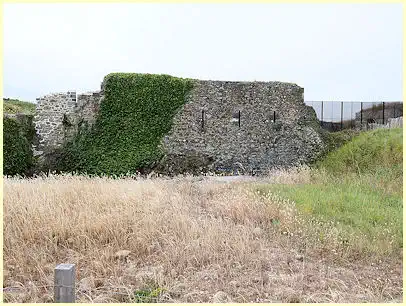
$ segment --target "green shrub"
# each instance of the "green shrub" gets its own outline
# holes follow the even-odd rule
[[[159,144],[164,135],[170,131],[172,124],[173,118],[179,109],[185,102],[185,96],[193,85],[192,80],[178,78],[167,75],[139,74],[128,73],[114,73],[106,76],[104,80],[104,99],[101,104],[99,113],[95,124],[91,129],[83,128],[72,143],[67,144],[64,150],[64,157],[60,159],[59,168],[64,171],[76,171],[91,174],[99,174],[116,175],[135,172],[155,165],[163,155]]]
[[[383,169],[387,172],[393,170],[400,176],[402,175],[403,149],[402,141],[403,133],[402,129],[378,129],[361,133],[350,141],[338,149],[329,153],[325,158],[318,163],[319,166],[324,168],[328,171],[334,173],[350,172],[353,173],[374,173],[379,172]]]
[[[31,169],[33,165],[33,156],[31,146],[35,131],[32,125],[32,117],[28,117],[20,122],[10,118],[3,118],[3,175],[26,175]]]
[[[137,290],[134,292],[134,296],[131,302],[138,303],[157,303],[160,295],[161,295],[164,290],[165,292],[165,290],[156,286],[152,287],[154,288],[149,288]]]
[[[348,129],[336,132],[329,132],[323,129],[319,129],[320,133],[326,145],[326,154],[337,149],[342,146],[360,133],[359,131],[355,130]]]

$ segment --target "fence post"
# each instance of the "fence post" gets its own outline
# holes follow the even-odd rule
[[[385,119],[384,121],[385,117],[384,115],[385,107],[385,102],[382,102],[382,113],[383,111],[382,116],[382,123],[384,126],[385,123]]]
[[[54,281],[54,303],[75,303],[75,264],[60,264],[55,268]]]
[[[341,130],[343,130],[343,100],[341,103]]]
[[[360,116],[361,124],[361,129],[362,131],[363,116],[363,102],[361,102]]]
[[[353,102],[349,102],[351,103],[351,112],[350,121],[350,125],[351,129],[355,127],[356,118],[354,116],[354,122],[353,119]]]
[[[240,128],[241,115],[240,111],[239,109],[238,116],[238,124]]]
[[[323,101],[321,101],[321,126],[323,126],[323,112],[324,114],[323,108],[324,104],[323,106]]]

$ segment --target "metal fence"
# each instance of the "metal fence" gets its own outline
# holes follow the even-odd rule
[[[368,128],[369,124],[387,124],[389,118],[397,118],[403,116],[403,101],[385,102],[371,102],[349,101],[305,101],[305,104],[313,107],[322,127],[331,131],[337,131],[352,128]]]

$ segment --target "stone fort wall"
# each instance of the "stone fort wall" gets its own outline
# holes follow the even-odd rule
[[[214,81],[197,81],[182,110],[176,115],[172,130],[163,140],[163,146],[167,154],[163,163],[168,172],[184,172],[195,167],[199,167],[205,170],[219,170],[250,173],[257,171],[264,172],[271,168],[290,166],[311,161],[321,153],[324,147],[322,140],[318,132],[318,122],[313,108],[306,106],[304,102],[304,89],[294,84],[277,82],[236,82]]]
[[[175,117],[172,129],[162,140],[161,146],[166,153],[157,170],[169,173],[175,173],[207,171],[218,171],[265,172],[271,168],[289,166],[308,162],[318,157],[323,150],[324,144],[318,132],[318,123],[314,109],[304,104],[304,89],[295,84],[276,82],[246,82],[204,81],[196,80],[194,87],[188,95],[185,104]],[[34,148],[37,156],[61,147],[65,141],[73,137],[82,123],[94,124],[103,96],[103,83],[102,90],[83,94],[72,92],[47,95],[37,99],[38,102],[34,122],[40,143]]]
[[[81,94],[77,94],[74,90],[70,92],[50,94],[37,99],[36,111],[33,122],[37,133],[38,143],[34,148],[34,155],[40,155],[51,152],[54,150],[62,147],[65,141],[71,139],[75,135],[81,123],[86,122],[91,125],[95,122],[96,118],[102,98],[102,91],[89,92]]]

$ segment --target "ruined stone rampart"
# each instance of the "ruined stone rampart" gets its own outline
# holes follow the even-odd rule
[[[55,93],[47,95],[37,99],[36,111],[33,122],[38,136],[39,136],[39,143],[35,148],[34,154],[38,155],[42,154],[44,150],[48,150],[62,146],[67,136],[65,129],[67,117],[75,116],[76,96],[76,92],[69,92],[65,93]]]
[[[282,166],[287,166],[310,161],[318,156],[323,147],[322,140],[314,127],[317,126],[317,119],[313,109],[305,105],[303,99],[304,89],[294,84],[275,82],[234,82],[212,81],[198,81],[188,97],[187,102],[175,118],[173,127],[169,135],[164,138],[163,145],[167,153],[164,164],[169,172],[183,172],[195,166],[210,170],[238,171],[250,173],[254,171],[262,172],[266,169]]]
[[[195,80],[193,88],[188,94],[184,105],[175,117],[171,131],[162,139],[161,146],[166,154],[159,164],[158,170],[168,173],[176,173],[202,171],[239,171],[247,173],[258,171],[263,173],[272,168],[288,166],[309,162],[318,157],[325,147],[318,131],[318,123],[314,110],[304,104],[304,90],[295,84],[276,82],[247,82],[203,81]],[[64,142],[73,138],[82,123],[94,124],[103,98],[103,90],[78,95],[74,92],[52,94],[39,98],[34,122],[40,144],[35,148],[38,155],[60,148]]]
[[[85,121],[90,125],[94,124],[99,108],[102,96],[102,91],[90,92],[77,95],[74,91],[63,93],[56,93],[47,95],[37,99],[37,103],[36,112],[33,120],[38,137],[38,145],[34,146],[34,155],[41,155],[45,153],[49,153],[56,149],[61,148],[66,141],[72,139],[77,132],[80,125]]]

